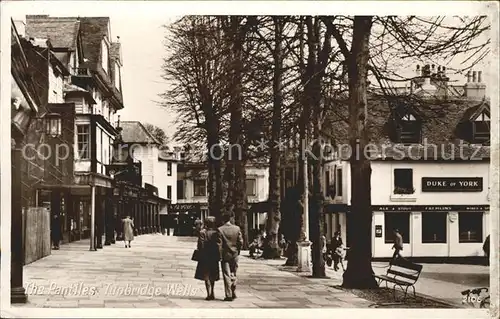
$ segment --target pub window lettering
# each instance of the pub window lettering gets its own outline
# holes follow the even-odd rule
[[[194,196],[206,196],[207,194],[206,180],[194,180]]]
[[[412,194],[416,191],[415,190],[413,186],[413,170],[411,169],[394,169],[394,194]]]
[[[422,212],[422,219],[421,217],[422,225],[422,243],[446,243],[447,233],[447,220],[448,212],[439,212]]]
[[[459,212],[459,243],[481,243],[483,240],[483,213],[475,212]]]

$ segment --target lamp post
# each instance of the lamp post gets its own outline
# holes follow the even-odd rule
[[[297,272],[311,272],[311,244],[312,244],[309,240],[309,199],[308,166],[307,153],[305,148],[307,147],[307,138],[304,139],[303,152],[302,154],[303,158],[303,169],[304,173],[303,180],[303,198],[301,204],[303,209],[302,220],[303,220],[301,232],[300,239],[297,243],[298,247],[298,265]]]

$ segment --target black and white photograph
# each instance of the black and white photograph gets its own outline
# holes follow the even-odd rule
[[[330,318],[336,316],[499,318],[499,4],[492,1],[399,2],[395,1],[277,1],[200,1],[1,1],[1,240],[2,318],[94,317],[171,318]]]

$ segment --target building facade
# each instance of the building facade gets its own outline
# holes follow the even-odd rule
[[[84,18],[68,17],[27,16],[25,26],[26,37],[35,41],[50,38],[51,61],[57,61],[57,64],[51,64],[44,76],[48,80],[47,101],[51,112],[62,114],[61,137],[53,149],[64,149],[65,155],[57,154],[55,160],[57,165],[64,168],[63,173],[64,178],[46,179],[37,189],[37,200],[59,216],[63,233],[63,242],[88,238],[95,233],[94,248],[103,248],[103,234],[107,234],[105,244],[109,244],[115,239],[111,238],[113,207],[107,200],[113,193],[113,178],[106,173],[106,167],[111,164],[112,148],[117,131],[114,127],[114,117],[116,112],[123,108],[120,73],[122,63],[119,43],[112,40],[109,17]]]
[[[489,130],[490,112],[489,103],[485,98],[485,86],[481,81],[481,72],[469,73],[467,83],[461,87],[447,87],[446,78],[437,73],[427,72],[432,69],[427,66],[419,73],[420,78],[413,87],[419,99],[407,104],[409,98],[392,105],[372,101],[373,122],[380,126],[372,133],[371,175],[372,229],[372,252],[374,260],[392,257],[393,229],[397,229],[401,232],[404,242],[403,256],[428,260],[477,259],[484,255],[482,246],[490,231],[489,220]],[[350,164],[338,150],[338,158],[325,165],[325,193],[329,203],[325,208],[328,239],[335,230],[341,230],[344,239],[356,235],[349,232],[349,214],[351,198],[350,179]]]

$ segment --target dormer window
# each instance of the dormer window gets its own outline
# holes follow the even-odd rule
[[[480,144],[485,144],[489,142],[490,140],[490,119],[488,115],[484,112],[483,112],[473,121],[472,126],[472,135],[473,143]]]
[[[408,144],[416,144],[421,143],[421,123],[412,113],[407,113],[401,117],[398,123],[398,137],[399,143]]]

